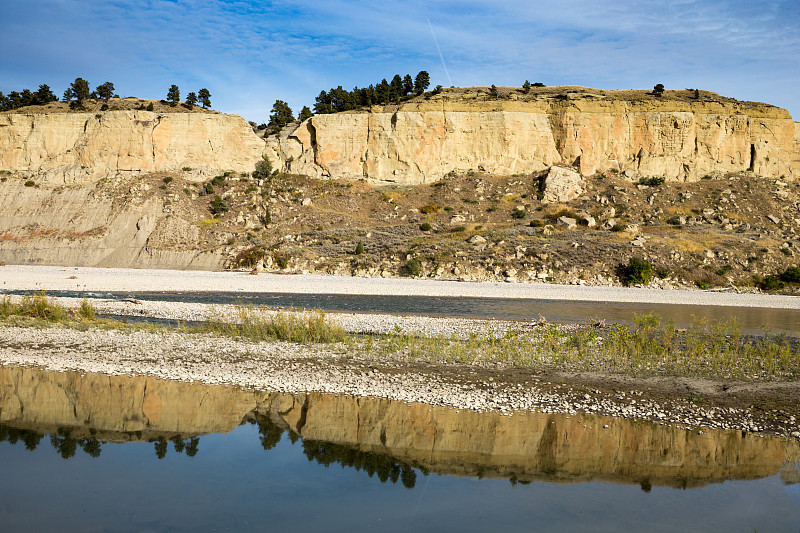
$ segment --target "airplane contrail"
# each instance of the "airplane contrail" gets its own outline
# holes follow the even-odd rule
[[[430,29],[438,52],[446,75],[447,76],[449,85],[451,86],[453,85],[443,58],[443,56],[439,46],[438,39],[437,39],[434,31],[430,21],[428,17],[426,17]]]

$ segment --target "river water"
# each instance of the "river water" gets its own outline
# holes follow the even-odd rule
[[[632,324],[636,316],[651,313],[660,315],[666,321],[672,321],[679,327],[688,327],[703,320],[709,322],[737,320],[745,333],[759,333],[766,330],[775,333],[800,334],[800,309],[783,309],[641,303],[600,302],[501,298],[316,294],[221,292],[167,292],[89,293],[69,291],[48,291],[49,296],[101,298],[132,298],[143,300],[221,304],[235,304],[240,303],[279,308],[316,309],[332,311],[359,312],[526,321],[536,319],[541,315],[551,322],[584,323],[602,319],[608,322]],[[30,291],[6,291],[12,294],[24,294]]]
[[[732,431],[686,430],[644,422],[600,417],[528,413],[505,416],[393,401],[320,394],[283,394],[146,378],[47,372],[40,369],[0,366],[0,529],[10,531],[258,531],[284,529],[308,531],[414,530],[509,531],[615,531],[645,528],[649,531],[798,531],[800,524],[800,444]]]

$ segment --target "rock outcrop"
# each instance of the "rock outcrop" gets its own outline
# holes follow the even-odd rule
[[[46,113],[40,114],[0,113],[0,170],[24,174],[51,183],[78,183],[92,181],[119,173],[177,171],[185,168],[200,181],[221,171],[252,172],[264,151],[264,142],[255,135],[248,123],[239,116],[207,113],[163,113],[118,110],[99,113]]]
[[[786,110],[764,104],[730,102],[647,99],[630,100],[611,91],[565,88],[564,94],[522,101],[513,94],[502,100],[481,99],[480,90],[472,95],[447,90],[427,100],[418,99],[398,106],[375,106],[368,110],[315,116],[267,140],[271,153],[290,172],[312,176],[410,184],[436,181],[451,172],[478,170],[504,175],[537,172],[553,165],[573,165],[584,175],[613,170],[631,176],[662,176],[669,180],[694,181],[708,174],[751,170],[759,176],[774,177],[792,174],[791,162],[796,156],[794,123]]]
[[[566,168],[557,166],[552,166],[542,180],[542,203],[565,202],[571,201],[583,193],[583,178],[580,173],[570,168]]]

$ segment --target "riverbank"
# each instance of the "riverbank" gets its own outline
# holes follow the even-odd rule
[[[567,414],[594,413],[629,419],[640,419],[702,431],[713,428],[772,433],[800,438],[800,382],[743,382],[683,377],[639,377],[588,371],[573,371],[567,362],[563,368],[525,367],[483,361],[426,363],[407,355],[412,344],[401,343],[405,336],[388,337],[395,350],[387,356],[364,349],[368,341],[319,344],[278,341],[256,341],[207,333],[189,333],[150,325],[100,324],[77,320],[54,324],[6,321],[0,328],[0,364],[37,367],[58,372],[72,371],[112,375],[149,376],[177,381],[232,385],[276,392],[319,392],[388,399],[481,411],[495,411],[509,416],[530,411]],[[357,318],[369,323],[371,314]]]
[[[0,268],[0,290],[107,292],[229,292],[408,296],[506,298],[600,302],[727,306],[782,309],[800,309],[800,297],[714,290],[660,289],[633,287],[562,285],[549,283],[483,282],[466,282],[426,279],[389,279],[369,277],[330,276],[311,274],[301,275],[257,273],[230,271],[221,272],[107,268],[7,265]]]
[[[776,378],[746,380],[660,375],[655,370],[640,376],[610,372],[601,364],[565,360],[559,365],[519,365],[514,361],[466,359],[446,353],[439,359],[414,357],[413,350],[442,349],[442,339],[498,338],[513,330],[509,344],[530,342],[538,328],[566,339],[581,327],[523,322],[399,316],[380,314],[338,313],[327,315],[350,334],[389,334],[380,351],[365,341],[319,345],[271,341],[256,341],[163,329],[127,326],[103,328],[91,324],[55,325],[4,323],[0,329],[0,363],[37,366],[51,370],[90,372],[117,375],[145,375],[183,381],[233,385],[284,392],[324,392],[383,398],[482,411],[493,410],[508,414],[529,410],[569,413],[594,413],[659,422],[694,428],[734,429],[800,436],[800,382]],[[249,275],[242,273],[186,272],[50,267],[6,267],[0,269],[4,289],[25,290],[139,291],[221,290],[304,291],[314,290],[387,291],[396,294],[451,294],[457,289],[495,298],[511,287],[523,294],[576,295],[601,298],[595,287],[569,287],[549,285],[447,283],[422,280],[380,280],[352,278]],[[97,313],[200,322],[236,314],[238,307],[187,303],[126,300],[94,300]],[[707,305],[722,305],[733,300],[739,306],[800,305],[794,298],[751,294],[725,294],[694,291],[649,291],[641,289],[612,289],[603,298],[647,298],[687,292]],[[81,299],[53,299],[66,308],[79,309]],[[433,344],[407,342],[408,335],[433,337]]]

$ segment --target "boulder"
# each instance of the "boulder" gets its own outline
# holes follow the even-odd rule
[[[543,180],[543,203],[559,203],[571,201],[583,193],[583,176],[578,172],[570,168],[554,166],[552,166]]]

